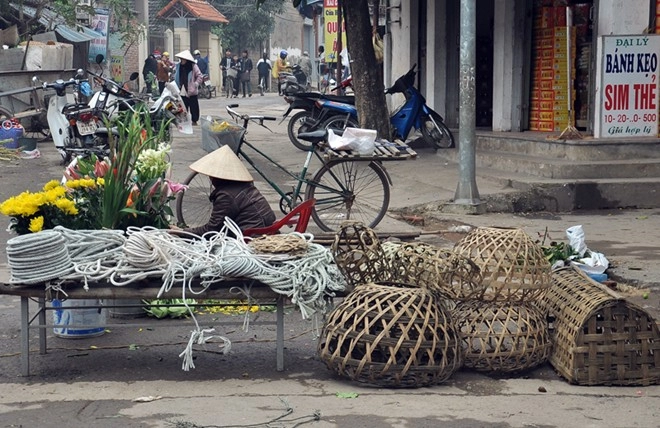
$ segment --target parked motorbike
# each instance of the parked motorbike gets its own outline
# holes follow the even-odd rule
[[[72,157],[85,153],[94,153],[99,151],[99,135],[97,131],[97,122],[98,118],[95,110],[89,107],[82,97],[91,95],[91,89],[86,79],[82,79],[83,70],[78,70],[75,77],[66,81],[59,79],[52,83],[42,82],[43,90],[50,89],[55,90],[56,95],[50,97],[47,113],[47,119],[53,141],[56,148],[62,157],[64,163],[68,163]],[[67,95],[67,88],[74,87],[73,93]],[[36,83],[40,80],[35,76],[32,80]]]
[[[292,95],[298,93],[307,91],[307,77],[300,65],[296,64],[291,67],[292,72],[283,71],[279,73],[279,78],[281,85],[281,90],[284,95]]]
[[[288,95],[284,97],[289,106],[280,123],[286,119],[293,110],[301,110],[293,115],[289,121],[287,128],[289,138],[293,145],[299,149],[304,151],[308,151],[311,143],[297,138],[298,134],[314,129],[318,128],[322,122],[329,118],[328,114],[335,114],[334,110],[326,109],[324,110],[317,106],[317,102],[319,99],[335,101],[341,103],[354,104],[354,96],[340,96],[326,95],[316,92],[302,92],[292,95]]]
[[[393,112],[390,118],[393,131],[393,137],[404,141],[408,139],[412,130],[420,131],[425,142],[435,148],[450,148],[455,146],[454,138],[451,132],[440,115],[432,109],[426,105],[426,100],[414,86],[416,63],[407,73],[397,79],[393,85],[386,90],[386,94],[403,93],[406,102]],[[346,127],[358,127],[357,110],[354,105],[325,100],[318,100],[319,107],[335,113],[321,124],[321,128],[330,129],[341,133]],[[307,130],[312,131],[316,129]]]
[[[100,91],[95,92],[89,102],[89,107],[105,112],[105,115],[109,118],[114,118],[119,112],[127,110],[130,105],[135,106],[141,102],[140,97],[125,88],[127,82],[116,82],[103,76],[102,70],[97,74],[87,69],[87,74],[91,75],[94,79],[101,87]],[[138,79],[140,73],[134,72],[129,76],[129,81],[134,81]],[[100,66],[104,59],[103,55],[99,54],[96,58],[96,63]]]
[[[213,93],[215,93],[216,89],[214,85],[212,85],[212,83],[208,74],[204,74],[203,77],[203,82],[201,86],[199,88],[199,95],[202,97],[209,99],[211,98]]]

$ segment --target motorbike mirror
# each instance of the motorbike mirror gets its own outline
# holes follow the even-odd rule
[[[139,76],[139,74],[138,72],[134,72],[129,76],[129,80],[132,81],[137,80]]]
[[[105,59],[103,54],[97,54],[95,59],[96,63],[100,65],[104,60]]]

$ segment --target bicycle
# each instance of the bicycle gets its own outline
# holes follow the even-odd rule
[[[246,160],[251,166],[280,196],[279,207],[284,215],[304,200],[317,199],[311,215],[316,224],[325,232],[335,231],[344,220],[355,220],[374,228],[383,218],[389,205],[390,195],[389,178],[384,168],[379,162],[372,160],[361,160],[357,161],[343,158],[326,160],[323,155],[324,133],[317,133],[309,138],[311,143],[300,173],[291,172],[245,139],[245,132],[241,137],[235,150],[238,156]],[[193,171],[183,182],[189,187],[176,198],[176,214],[178,223],[183,226],[190,224],[203,224],[209,219],[212,207],[209,201],[211,186],[208,178]],[[286,191],[280,187],[263,172],[249,154],[245,152],[244,147],[249,147],[252,154],[261,156],[265,162],[286,174],[296,182],[291,191]],[[278,120],[274,117],[241,115],[234,110],[235,105],[226,106],[227,113],[237,122],[243,120],[243,128],[246,132],[250,121],[254,122],[267,129],[263,122]],[[322,163],[321,167],[311,179],[307,178],[309,167],[314,156]],[[303,194],[303,185],[306,186]]]

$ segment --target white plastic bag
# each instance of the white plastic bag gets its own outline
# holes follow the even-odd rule
[[[375,149],[375,141],[377,134],[376,130],[357,128],[346,128],[341,136],[337,135],[330,128],[328,131],[328,142],[331,148],[335,150],[350,150],[362,155],[372,155]]]
[[[177,130],[184,134],[193,134],[193,131],[191,115],[189,112],[182,112],[177,115]]]
[[[571,264],[590,274],[602,274],[609,266],[609,262],[604,254],[593,251],[588,248],[585,241],[585,234],[581,225],[577,225],[571,227],[566,230],[566,235],[569,240],[569,244],[573,250],[579,254],[579,256],[574,256],[571,260]]]

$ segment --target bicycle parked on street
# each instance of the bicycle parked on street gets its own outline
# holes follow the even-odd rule
[[[280,196],[279,208],[285,215],[304,200],[317,199],[311,215],[314,221],[324,232],[335,231],[344,220],[355,220],[374,228],[383,218],[389,205],[390,195],[390,179],[384,167],[379,161],[370,159],[356,160],[349,158],[325,158],[323,148],[325,138],[323,132],[308,137],[311,143],[300,172],[291,172],[245,139],[244,132],[235,150],[238,156],[246,160],[252,167]],[[211,186],[208,177],[192,172],[184,182],[189,188],[178,195],[176,202],[176,214],[178,222],[181,226],[203,224],[209,220],[212,206],[209,200]],[[225,108],[234,121],[241,122],[246,132],[250,122],[254,122],[265,128],[264,121],[276,121],[275,117],[241,114],[232,109],[237,106],[232,105]],[[279,186],[263,171],[265,166],[274,167],[287,175],[295,181],[295,185],[289,190]],[[318,171],[308,178],[308,171],[313,157],[318,159],[322,165]],[[258,155],[263,159],[258,163],[254,160]]]

